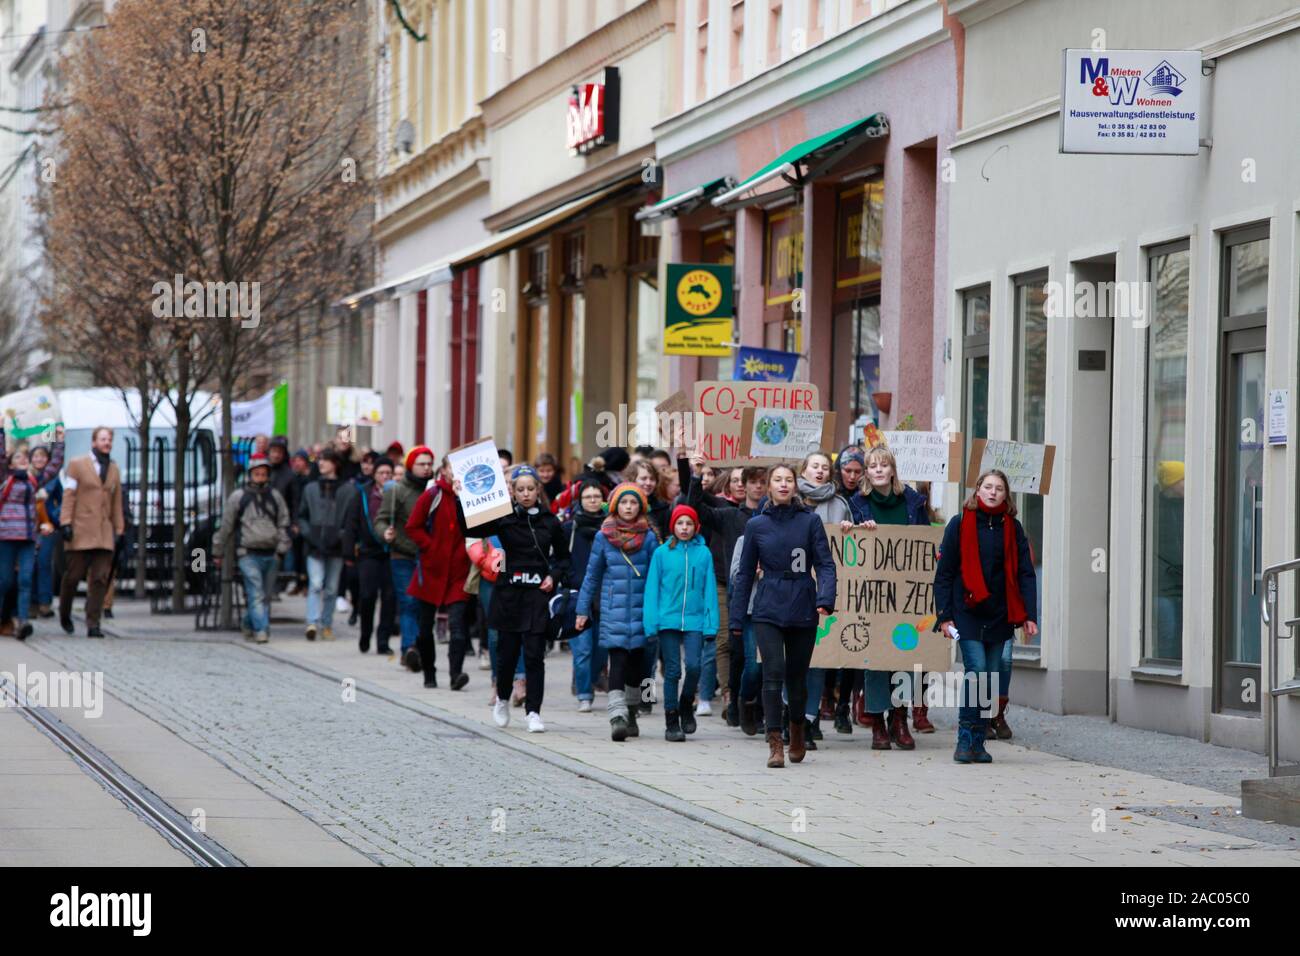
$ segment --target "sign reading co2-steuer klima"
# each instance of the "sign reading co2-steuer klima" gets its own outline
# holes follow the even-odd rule
[[[1105,50],[1065,49],[1063,57],[1060,152],[1068,153],[1097,153],[1191,155],[1198,154],[1202,51]]]
[[[477,441],[452,450],[447,455],[455,477],[461,484],[460,501],[468,528],[511,514],[512,506],[497,447],[491,438],[482,438]]]
[[[928,526],[879,526],[873,531],[858,527],[842,534],[838,525],[825,525],[837,576],[835,612],[820,621],[811,666],[911,672],[917,665],[925,672],[948,671],[952,660],[952,642],[933,630],[937,618],[933,585],[944,528]]]

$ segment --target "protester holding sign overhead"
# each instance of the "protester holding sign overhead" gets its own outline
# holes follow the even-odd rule
[[[902,484],[898,477],[896,460],[892,452],[884,446],[876,446],[868,452],[865,459],[865,479],[860,488],[859,498],[863,500],[866,516],[863,527],[873,531],[881,525],[929,525],[929,518],[926,500],[920,493]],[[908,730],[906,706],[891,706],[891,672],[882,670],[867,670],[864,674],[865,709],[872,717],[872,750],[888,750],[895,746],[903,750],[913,750],[915,743]],[[933,726],[928,720],[925,706],[914,699],[914,724],[919,732],[933,732]],[[923,687],[917,687],[913,689],[919,698]]]
[[[980,473],[973,494],[966,500],[961,513],[950,520],[945,531],[934,579],[935,603],[939,627],[948,638],[958,640],[966,673],[954,761],[964,763],[993,761],[984,746],[988,728],[977,698],[978,690],[989,698],[1001,696],[998,679],[1002,650],[1022,625],[1030,638],[1038,634],[1036,574],[1028,539],[1018,519],[1006,476],[996,469]]]
[[[739,623],[745,619],[756,570],[763,568],[751,617],[762,661],[764,710],[769,748],[768,768],[785,766],[781,732],[781,689],[786,687],[790,711],[790,759],[797,764],[805,757],[805,735],[804,716],[807,697],[807,672],[815,644],[819,613],[827,616],[835,609],[836,571],[823,524],[815,512],[805,507],[796,494],[797,475],[789,464],[777,464],[768,472],[767,505],[746,526],[741,557],[730,600],[729,620]],[[739,647],[740,641],[733,624],[733,644]]]

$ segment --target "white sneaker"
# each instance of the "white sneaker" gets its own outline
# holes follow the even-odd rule
[[[592,701],[583,699],[579,701],[578,710],[579,713],[590,713],[592,710]]]
[[[510,719],[510,705],[508,700],[505,701],[497,699],[493,705],[493,719],[497,726],[503,728],[509,725]]]
[[[544,725],[538,713],[532,712],[527,715],[527,731],[530,733],[541,733],[545,731]]]
[[[346,597],[338,596],[336,599],[336,603],[335,607],[336,613],[350,614],[352,609],[350,603]]]
[[[482,671],[490,670],[491,666],[490,655],[485,651],[481,651],[478,656],[478,669]]]
[[[695,716],[712,716],[712,710],[710,702],[706,699],[701,698],[698,702],[695,711]]]

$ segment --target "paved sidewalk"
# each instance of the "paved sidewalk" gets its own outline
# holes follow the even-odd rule
[[[1232,865],[1300,865],[1299,846],[1282,826],[1267,840],[1186,825],[1178,816],[1236,817],[1240,799],[1213,790],[1128,769],[1071,759],[1005,742],[991,743],[992,766],[963,766],[952,763],[953,736],[949,730],[919,737],[916,751],[871,752],[869,732],[829,738],[801,764],[768,771],[765,743],[726,726],[719,716],[699,719],[700,731],[684,744],[663,741],[662,706],[642,722],[642,737],[623,744],[611,742],[600,694],[592,714],[579,714],[569,692],[569,656],[561,651],[547,657],[546,734],[527,735],[518,708],[510,728],[499,731],[490,720],[488,674],[470,663],[471,684],[462,693],[446,690],[446,645],[437,648],[444,688],[428,690],[393,659],[359,654],[355,634],[340,615],[336,620],[337,641],[308,643],[297,625],[275,625],[269,650],[329,675],[357,681],[470,720],[492,734],[506,734],[532,746],[657,789],[673,799],[718,812],[857,864]],[[278,618],[293,616],[298,603],[289,598],[275,605]],[[1170,813],[1146,813],[1145,808],[1170,808]],[[1178,748],[1207,746],[1176,740]],[[950,724],[950,716],[939,711],[940,722]]]
[[[719,716],[700,719],[700,731],[682,745],[662,740],[662,707],[642,721],[643,737],[620,745],[609,740],[602,694],[590,715],[578,714],[569,689],[570,657],[561,651],[547,657],[546,734],[525,734],[519,709],[504,732],[491,723],[487,673],[470,664],[471,683],[465,691],[429,690],[394,659],[360,654],[344,615],[335,616],[336,642],[306,642],[301,632],[302,600],[289,598],[276,602],[269,653],[335,679],[352,678],[393,698],[470,722],[486,735],[508,735],[514,744],[572,767],[573,762],[658,790],[668,802],[715,812],[852,864],[977,864],[1300,865],[1296,830],[1238,818],[1239,798],[1195,784],[1199,770],[1172,779],[1002,742],[990,744],[994,765],[962,766],[952,763],[952,713],[932,709],[940,733],[919,737],[915,752],[871,752],[869,733],[833,734],[800,765],[767,771],[765,743],[724,725]],[[1150,754],[1177,753],[1177,759],[1217,769],[1210,781],[1226,790],[1236,764],[1249,767],[1258,756],[1159,735],[1109,762],[1161,766]],[[254,655],[259,649],[233,635],[194,633],[191,617],[149,616],[147,604],[122,603],[108,629],[126,639],[232,642]],[[1023,736],[1070,754],[1090,718],[1067,718],[1013,708],[1012,722],[1026,728]],[[446,682],[446,645],[439,645],[440,677]]]

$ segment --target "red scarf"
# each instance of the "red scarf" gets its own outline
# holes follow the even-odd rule
[[[649,525],[645,515],[641,513],[634,521],[629,523],[614,515],[607,516],[601,526],[601,531],[614,548],[626,552],[636,552],[643,546]]]
[[[977,512],[988,515],[1003,514],[1004,572],[1008,621],[1014,626],[1025,623],[1027,616],[1018,586],[1018,550],[1013,519],[1007,514],[1008,502],[1004,501],[999,507],[990,509],[977,499],[977,508],[964,510],[961,527],[961,566],[962,578],[967,590],[965,602],[968,607],[977,605],[991,597],[984,578],[980,559]]]

